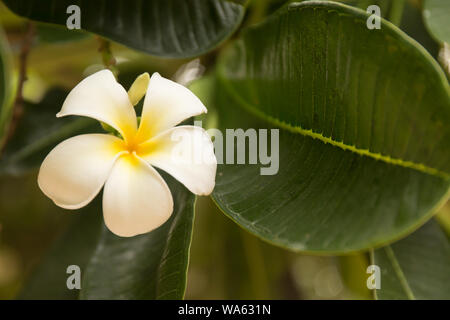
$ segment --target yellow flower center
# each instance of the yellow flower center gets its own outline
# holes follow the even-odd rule
[[[135,106],[142,98],[146,93],[147,88],[150,80],[150,77],[148,73],[144,73],[139,76],[135,80],[128,91],[128,96],[132,105]],[[131,129],[127,130],[127,134],[126,139],[122,140],[118,147],[118,151],[126,151],[130,154],[137,154],[141,151],[140,145],[144,142],[139,136],[137,132],[133,134]]]

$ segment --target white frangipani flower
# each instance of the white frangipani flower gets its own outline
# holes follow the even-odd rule
[[[106,226],[117,235],[127,237],[149,232],[163,224],[173,212],[173,201],[170,189],[152,165],[167,172],[183,184],[192,192],[198,195],[209,195],[215,186],[216,161],[211,140],[203,128],[192,126],[175,126],[184,120],[207,111],[203,104],[193,93],[183,86],[154,73],[150,80],[148,74],[141,75],[132,86],[128,93],[116,80],[110,70],[102,70],[84,79],[69,93],[57,117],[72,115],[87,116],[105,123],[118,131],[123,139],[109,134],[87,134],[75,136],[60,143],[47,156],[41,166],[38,178],[38,184],[42,191],[59,206],[68,209],[78,209],[88,204],[100,191],[103,186],[103,213]],[[133,105],[137,104],[145,93],[141,122],[139,126]],[[189,139],[174,141],[173,136],[189,136]],[[193,161],[194,156],[200,155],[209,161]],[[172,152],[175,147],[177,152]]]

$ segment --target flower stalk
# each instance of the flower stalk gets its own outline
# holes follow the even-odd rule
[[[99,47],[98,50],[101,54],[102,61],[103,65],[113,73],[116,79],[119,73],[119,72],[116,66],[116,60],[112,53],[110,41],[99,36],[97,36],[97,39],[99,43]]]

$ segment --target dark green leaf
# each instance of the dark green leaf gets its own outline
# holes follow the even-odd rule
[[[450,12],[450,1],[446,0],[425,0],[423,6],[423,12],[425,23],[428,29],[431,34],[437,41],[450,43],[450,26],[449,22]]]
[[[372,256],[372,263],[379,266],[381,270],[381,289],[375,291],[378,299],[450,299],[450,242],[446,235],[435,220],[431,220],[420,229],[404,239],[389,246],[375,250]]]
[[[402,165],[445,177],[450,177],[450,153],[447,147],[450,136],[450,128],[444,125],[450,117],[450,90],[447,79],[437,63],[423,48],[395,27],[386,23],[380,31],[366,29],[365,24],[367,15],[359,10],[341,5],[324,2],[314,3],[307,2],[299,5],[292,5],[264,24],[249,30],[242,41],[238,41],[222,58],[220,74],[227,89],[251,111],[290,131],[303,134],[360,154],[390,162],[400,161]],[[294,38],[294,33],[299,27],[303,32]]]
[[[115,236],[105,227],[102,232],[98,246],[85,272],[82,284],[81,299],[181,299],[184,295],[186,284],[186,276],[192,232],[194,213],[194,195],[172,178],[165,174],[164,178],[168,183],[174,198],[174,211],[171,218],[162,226],[150,233],[129,238],[123,238]]]
[[[103,0],[99,1],[73,0],[4,0],[5,4],[16,13],[34,20],[58,24],[66,26],[66,21],[69,16],[66,12],[67,7],[71,5],[78,5],[81,10],[81,28],[88,31],[104,36],[118,42],[153,55],[168,57],[190,57],[199,55],[213,49],[232,34],[242,21],[245,9],[243,5],[233,2],[221,0],[194,0],[188,1],[166,0],[154,0],[150,1],[138,0]]]
[[[280,159],[278,175],[260,176],[259,165],[221,165],[218,169],[217,182],[213,197],[226,214],[245,229],[271,243],[295,250],[339,253],[365,249],[387,243],[406,235],[429,219],[434,209],[448,197],[450,169],[450,127],[444,124],[450,122],[450,92],[447,80],[438,65],[424,49],[401,31],[383,20],[381,30],[369,30],[366,26],[367,14],[357,9],[329,2],[306,2],[288,6],[264,23],[248,30],[221,58],[219,64],[220,88],[217,101],[223,128],[248,127],[264,127],[256,118],[263,119],[271,125],[280,127]],[[244,123],[245,114],[237,105],[256,115]]]
[[[27,170],[33,169],[39,166],[45,157],[53,148],[58,143],[72,136],[83,133],[102,131],[99,123],[91,119],[78,117],[56,118],[56,114],[60,109],[67,94],[65,91],[58,89],[52,89],[39,104],[24,103],[24,113],[15,129],[14,134],[8,143],[0,159],[0,174],[19,174]]]

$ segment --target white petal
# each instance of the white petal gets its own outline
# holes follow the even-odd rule
[[[103,196],[103,209],[105,224],[115,235],[126,237],[132,236],[148,232],[162,225],[171,216],[173,209],[173,202],[170,190],[165,182],[155,169],[150,166],[146,162],[131,154],[127,154],[122,156],[117,160],[105,185]]]
[[[106,123],[120,132],[125,139],[132,136],[137,131],[137,120],[135,111],[130,101],[126,91],[116,80],[111,71],[107,70],[102,70],[82,80],[75,88],[71,90],[64,103],[61,110],[57,115],[59,117],[69,115],[77,115],[90,117]]]
[[[187,88],[177,83],[165,78],[161,77],[158,73],[154,73],[151,78],[144,101],[141,121],[139,129],[139,141],[145,141],[159,133],[171,128],[186,119],[199,114],[208,112],[200,100]]]
[[[214,148],[211,139],[207,133],[203,128],[192,126],[179,126],[168,130],[158,135],[139,147],[138,152],[139,156],[151,164],[167,172],[187,187],[193,193],[199,195],[207,195],[211,193],[214,187],[217,162],[214,152]]]
[[[43,193],[53,200],[59,206],[68,209],[76,209],[84,206],[90,202],[98,193],[104,184],[115,161],[121,152],[121,148],[122,140],[111,135],[101,134],[86,134],[73,137],[62,142],[55,147],[47,156],[41,165],[38,177],[38,184]]]

